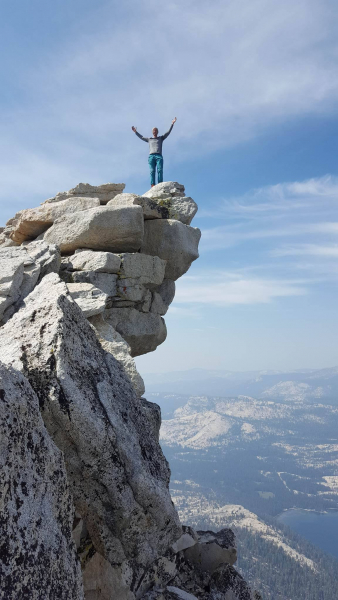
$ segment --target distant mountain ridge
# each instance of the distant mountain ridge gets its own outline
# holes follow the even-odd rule
[[[288,399],[297,399],[334,404],[338,404],[338,366],[330,368],[320,369],[304,369],[292,371],[250,371],[236,372],[224,370],[193,369],[185,371],[178,371],[165,373],[145,374],[144,377],[147,394],[156,392],[178,394],[218,396],[233,396],[248,395],[256,398],[260,397],[273,400]]]

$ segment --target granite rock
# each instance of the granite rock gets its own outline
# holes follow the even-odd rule
[[[72,253],[77,249],[88,249],[115,252],[137,252],[141,247],[144,231],[144,225],[142,209],[138,206],[122,207],[106,207],[102,206],[58,219],[44,234],[44,240],[49,243],[56,243],[60,248],[62,254]]]
[[[163,316],[165,315],[168,309],[168,305],[165,304],[161,296],[158,292],[153,292],[152,296],[152,300],[150,308],[150,312]]]
[[[87,183],[80,183],[76,186],[67,192],[58,192],[55,197],[47,199],[43,204],[58,202],[74,197],[82,197],[80,198],[92,197],[99,198],[101,204],[105,204],[117,195],[122,193],[126,185],[122,183],[108,183],[97,186],[93,186]]]
[[[33,290],[35,286],[44,276],[50,272],[58,272],[60,265],[60,256],[58,248],[54,245],[48,245],[43,242],[36,242],[26,247],[4,247],[0,248],[0,262],[1,266],[0,283],[0,321],[7,321],[22,304],[26,296]]]
[[[113,297],[117,296],[117,275],[115,274],[101,272],[91,271],[76,271],[70,274],[66,273],[73,283],[89,283],[99,289],[105,294],[109,297]]]
[[[134,361],[130,354],[131,350],[130,347],[122,337],[108,322],[104,320],[103,316],[99,315],[88,319],[95,329],[98,338],[104,350],[114,356],[117,361],[121,364],[130,380],[138,397],[142,396],[145,390],[144,382],[141,376],[138,372]]]
[[[51,439],[44,425],[39,409],[39,399],[24,376],[12,368],[0,364],[0,470],[1,480],[0,503],[1,541],[0,565],[1,579],[1,597],[7,600],[53,598],[63,600],[80,600],[84,598],[80,566],[72,536],[74,507],[67,480],[66,470],[62,453]]]
[[[131,349],[131,356],[135,357],[155,350],[157,346],[161,344],[166,338],[167,333],[164,320],[158,315],[153,313],[140,312],[134,308],[112,308],[105,311],[105,318],[121,335],[127,342]]]
[[[210,592],[204,595],[204,600],[255,600],[252,592],[248,585],[240,574],[229,564],[224,564],[216,569],[211,578],[210,585]]]
[[[135,302],[142,302],[145,298],[146,293],[147,291],[144,285],[141,284],[139,278],[134,279],[132,278],[125,278],[123,279],[119,279],[117,283],[117,294],[120,299]]]
[[[225,563],[233,565],[237,558],[237,554],[235,546],[235,537],[232,531],[228,529],[223,529],[216,533],[211,531],[197,532],[199,537],[197,543],[183,552],[186,559],[196,568],[206,572],[213,573],[220,565]]]
[[[121,264],[119,272],[119,276],[122,278],[138,278],[140,284],[146,284],[149,288],[149,283],[153,286],[160,285],[163,281],[166,265],[166,261],[155,255],[151,255],[136,253],[133,254],[129,253],[124,253],[120,255],[121,259]]]
[[[141,402],[137,397],[122,367],[111,354],[104,352],[92,328],[68,292],[65,284],[54,274],[49,274],[26,299],[25,305],[0,331],[0,360],[25,374],[39,398],[40,408],[46,428],[60,450],[64,453],[68,479],[76,509],[84,520],[96,550],[113,565],[120,565],[126,559],[143,568],[158,558],[181,534],[181,527],[168,490],[170,472]]]
[[[151,220],[145,222],[144,233],[144,240],[141,249],[142,253],[159,257],[167,262],[166,266],[165,275],[166,279],[176,280],[184,274],[189,268],[192,262],[198,258],[198,246],[201,235],[200,230],[186,225],[178,221],[170,219],[163,219],[161,220]]]
[[[12,223],[11,239],[20,244],[24,241],[29,240],[33,240],[46,231],[56,220],[65,215],[76,213],[99,206],[101,201],[97,198],[83,198],[73,197],[66,200],[61,201],[55,204],[45,204],[37,208],[23,210],[16,214]]]
[[[163,182],[154,186],[142,196],[152,198],[168,198],[169,196],[174,197],[185,197],[185,190],[184,185],[180,184],[177,182]]]
[[[178,553],[179,552],[187,549],[195,545],[198,542],[188,533],[184,532],[182,535],[171,547],[174,553]]]
[[[76,253],[68,258],[67,270],[84,271],[91,271],[107,273],[118,273],[121,263],[121,258],[116,254],[109,252],[86,250],[76,251]]]
[[[132,570],[126,562],[119,566],[112,566],[103,556],[96,552],[88,561],[83,571],[83,580],[85,596],[85,600],[134,600],[135,596],[130,588],[133,576]]]
[[[59,248],[54,244],[47,244],[42,241],[35,241],[28,243],[24,243],[23,246],[31,259],[40,265],[40,273],[38,279],[38,284],[44,276],[50,273],[58,273],[60,269],[61,259]]]
[[[82,311],[84,316],[88,318],[101,313],[105,310],[108,298],[107,294],[90,283],[67,283],[67,287],[73,299]]]
[[[156,288],[152,295],[151,305],[149,311],[164,316],[168,310],[169,307],[174,298],[175,294],[175,282],[169,279],[164,279],[161,285]]]
[[[198,209],[197,205],[191,197],[179,196],[166,194],[158,191],[159,197],[154,196],[150,197],[145,196],[139,196],[135,194],[120,194],[108,202],[108,205],[117,206],[125,206],[138,205],[142,207],[144,218],[145,220],[152,219],[166,219],[170,218],[178,220],[186,224],[190,224]]]

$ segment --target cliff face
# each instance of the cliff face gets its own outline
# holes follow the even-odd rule
[[[1,450],[0,464],[2,481],[0,516],[3,532],[0,551],[1,597],[11,600],[21,598],[40,599],[132,600],[136,598],[203,598],[251,600],[251,591],[232,566],[236,558],[233,535],[228,529],[218,533],[196,532],[181,525],[168,490],[170,471],[158,442],[161,417],[159,407],[141,397],[145,389],[132,357],[152,351],[166,339],[164,316],[175,295],[175,280],[184,274],[198,255],[199,230],[189,225],[198,208],[193,200],[185,195],[183,185],[165,181],[142,196],[123,193],[124,184],[107,184],[95,187],[83,183],[46,201],[40,207],[21,211],[8,222],[0,237],[0,272]]]

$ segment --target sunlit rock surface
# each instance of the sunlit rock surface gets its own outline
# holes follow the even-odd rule
[[[170,469],[159,445],[161,408],[143,398],[144,384],[132,357],[154,351],[165,340],[167,333],[164,317],[175,295],[175,283],[198,257],[199,229],[189,226],[198,208],[178,182],[163,182],[142,195],[123,193],[124,184],[78,185],[49,199],[39,207],[19,211],[0,233],[0,353],[2,384],[0,391],[1,463],[2,484],[0,510],[2,533],[0,559],[1,588],[6,600],[29,599],[105,600],[174,599],[253,600],[250,590],[232,566],[236,557],[233,534],[225,529],[219,533],[197,531],[181,525],[169,492]]]

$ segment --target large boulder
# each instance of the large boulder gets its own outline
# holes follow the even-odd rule
[[[99,289],[103,292],[109,297],[115,297],[117,294],[117,275],[108,273],[92,271],[76,271],[69,275],[73,283],[89,283],[93,285]]]
[[[157,206],[161,207],[162,211],[166,210],[166,218],[175,219],[187,225],[190,225],[192,220],[198,211],[198,207],[194,200],[190,197],[183,196],[185,197],[170,197],[166,199],[159,200],[153,199],[152,202],[156,202]]]
[[[76,249],[85,248],[115,252],[137,252],[140,248],[143,240],[144,224],[142,209],[138,205],[128,207],[98,207],[58,219],[45,233],[44,240],[49,243],[56,243],[60,248],[61,252],[65,254],[74,252]]]
[[[83,579],[85,595],[86,600],[135,600],[135,594],[130,590],[133,579],[133,572],[126,563],[121,566],[113,566],[97,552],[88,561],[83,571]]]
[[[160,257],[162,259],[167,261],[165,275],[166,279],[176,280],[188,270],[192,262],[198,258],[198,246],[201,235],[200,230],[186,225],[178,221],[169,219],[163,219],[159,220],[149,220],[145,222],[144,231],[144,240],[141,249],[142,253]]]
[[[108,205],[117,206],[123,206],[138,205],[142,207],[145,220],[152,219],[157,219],[170,218],[178,220],[186,224],[190,224],[198,209],[197,205],[191,197],[170,195],[159,191],[159,197],[155,197],[139,196],[135,194],[122,194],[118,195],[113,199],[108,202]]]
[[[148,291],[138,278],[126,278],[124,279],[119,279],[117,282],[117,294],[120,299],[135,302],[142,302],[145,298],[148,293]]]
[[[185,193],[184,185],[180,184],[177,182],[163,182],[154,186],[142,196],[152,198],[168,198],[169,196],[174,197],[184,197]]]
[[[23,210],[15,215],[12,225],[11,239],[20,244],[26,240],[33,240],[46,231],[56,220],[65,215],[76,213],[96,207],[100,205],[100,200],[97,198],[82,198],[74,197],[54,204],[45,204],[37,208]]]
[[[20,253],[13,253],[11,248],[2,248],[0,251],[0,259],[2,259],[0,278],[0,319],[2,319],[7,308],[16,302],[20,296],[20,292],[23,281],[25,267],[25,263]],[[36,275],[35,282],[37,279]]]
[[[150,308],[150,312],[152,312],[161,315],[165,315],[170,305],[174,298],[175,294],[175,282],[168,279],[164,279],[163,283],[155,289],[157,290],[152,293],[152,300]]]
[[[38,284],[44,276],[54,272],[58,273],[60,269],[61,259],[59,248],[54,244],[47,244],[42,241],[35,241],[28,243],[24,243],[23,246],[31,259],[40,265],[40,271],[38,279]]]
[[[120,278],[138,278],[140,284],[146,284],[148,287],[160,285],[163,281],[166,267],[166,261],[155,255],[149,255],[137,253],[132,254],[128,253],[124,253],[120,255],[121,257],[121,264],[119,272]]]
[[[39,399],[25,377],[10,367],[0,364],[0,475],[1,479],[0,506],[1,537],[0,546],[1,598],[8,600],[28,599],[35,600],[45,599],[82,600],[83,596],[81,570],[72,536],[74,508],[68,485],[63,455],[49,435],[44,425],[39,409]]]
[[[77,511],[84,521],[96,550],[113,565],[122,564],[125,559],[132,565],[149,565],[182,534],[179,520],[168,490],[170,471],[153,431],[153,424],[148,419],[148,412],[136,395],[123,369],[113,356],[103,350],[91,326],[68,292],[66,286],[55,273],[45,277],[25,301],[25,305],[0,331],[0,360],[25,373],[39,399],[41,412],[48,432],[65,457],[68,479]]]
[[[223,529],[216,533],[211,531],[198,531],[198,542],[191,547],[185,550],[185,558],[198,569],[212,573],[221,565],[225,563],[232,565],[236,562],[237,557],[237,553],[235,545],[235,537],[233,533],[230,529]]]
[[[89,250],[78,250],[68,259],[66,267],[68,270],[91,271],[109,273],[118,273],[120,268],[121,262],[120,256],[110,252],[95,251]]]
[[[93,186],[87,183],[79,183],[78,185],[66,192],[58,192],[55,197],[47,199],[43,204],[59,202],[72,197],[92,197],[99,198],[101,204],[106,204],[110,199],[114,198],[117,194],[121,194],[125,188],[125,184],[121,183],[108,183],[97,186]]]
[[[98,338],[104,350],[112,354],[117,361],[121,364],[130,380],[138,397],[142,396],[145,390],[144,382],[141,376],[138,372],[134,361],[130,354],[131,350],[130,347],[118,332],[106,321],[105,321],[102,314],[88,319],[95,329]]]
[[[0,281],[0,321],[7,321],[12,315],[21,305],[25,298],[34,288],[37,283],[47,274],[51,272],[58,272],[60,265],[60,254],[58,248],[54,245],[49,245],[43,242],[35,242],[24,247],[4,247],[0,248],[0,262],[1,266]]]
[[[108,295],[100,289],[89,283],[68,283],[67,287],[73,299],[83,312],[84,316],[88,318],[101,313],[105,310],[108,298]]]
[[[105,320],[113,326],[127,342],[131,349],[131,356],[135,357],[155,350],[166,338],[167,332],[164,320],[160,315],[148,312],[140,312],[134,308],[112,308],[105,311],[104,316]]]

